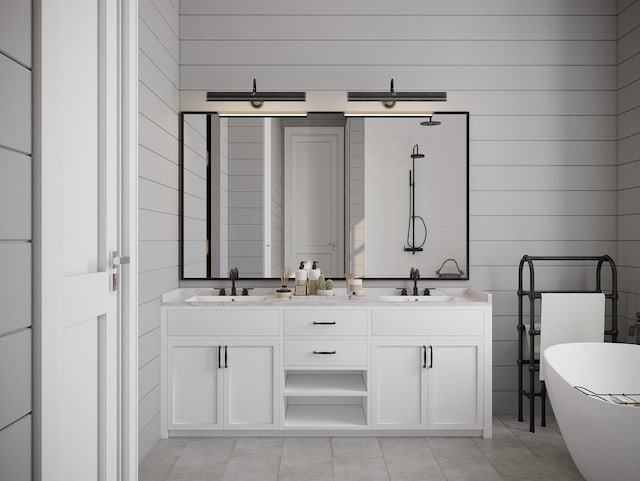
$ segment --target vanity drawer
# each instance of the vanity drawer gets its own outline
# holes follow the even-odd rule
[[[364,340],[349,340],[320,339],[316,340],[284,340],[284,362],[285,366],[366,366],[368,363],[368,341]]]
[[[167,314],[167,336],[191,336],[195,335],[216,336],[279,336],[280,332],[279,325],[279,314],[277,310],[254,311],[233,308],[228,310],[170,310]]]
[[[397,310],[373,310],[372,315],[372,336],[394,336],[417,335],[421,336],[440,335],[454,335],[477,336],[483,335],[483,311],[432,310],[419,310],[403,311]]]
[[[296,311],[286,310],[284,313],[284,336],[331,336],[335,335],[350,336],[367,336],[368,332],[367,323],[367,311],[342,311],[330,310]]]

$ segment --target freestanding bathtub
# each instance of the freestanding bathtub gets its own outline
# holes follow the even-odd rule
[[[575,343],[550,346],[543,354],[545,381],[555,416],[569,451],[578,469],[587,481],[640,481],[640,407],[622,405],[600,399],[586,394],[574,387],[579,386],[598,394],[640,393],[640,346],[627,344],[595,343]]]

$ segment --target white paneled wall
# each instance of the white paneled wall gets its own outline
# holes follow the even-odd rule
[[[640,1],[618,1],[618,142],[618,257],[621,297],[620,301],[621,327],[621,340],[625,339],[627,334],[626,325],[632,323],[640,309]]]
[[[365,160],[364,153],[364,118],[353,117],[348,119],[346,127],[348,152],[346,157],[348,168],[348,193],[349,197],[348,202],[349,207],[348,220],[348,239],[350,248],[346,250],[351,254],[348,260],[349,272],[357,276],[363,276],[365,272],[365,178],[364,164]]]
[[[516,408],[516,314],[517,265],[522,255],[609,254],[616,258],[617,125],[631,136],[630,123],[637,122],[638,113],[629,106],[617,113],[616,97],[638,100],[636,80],[640,69],[638,28],[617,42],[616,5],[609,0],[466,0],[455,2],[416,0],[392,3],[380,0],[301,2],[295,0],[237,1],[180,0],[180,82],[182,107],[206,106],[202,100],[207,89],[235,90],[249,88],[253,76],[263,90],[345,91],[386,89],[393,76],[398,90],[446,90],[450,96],[445,109],[470,111],[470,216],[470,285],[495,293],[494,328],[494,365],[494,411],[513,412]],[[638,241],[637,219],[630,213],[640,205],[640,196],[631,188],[618,194],[629,211],[628,224],[620,217],[621,230]],[[563,288],[587,282],[583,270],[550,266],[548,279],[562,279]],[[627,162],[637,161],[638,135],[620,140],[620,156],[629,151]],[[625,1],[628,11],[619,18],[631,30],[636,23],[635,2]],[[632,267],[621,269],[621,277],[635,279],[637,294],[637,275]],[[617,94],[616,76],[624,88]],[[617,43],[624,58],[617,58]]]
[[[159,334],[160,317],[159,300],[161,294],[178,286],[178,242],[179,142],[178,39],[179,27],[177,1],[161,0],[140,0],[139,7],[139,248],[140,255],[139,272],[139,454],[140,461],[159,438],[159,387],[160,377],[158,368],[160,351]]]
[[[270,140],[271,152],[271,179],[270,183],[271,213],[271,272],[270,277],[279,277],[281,269],[284,265],[284,146],[283,129],[281,119],[270,119],[271,142]]]
[[[32,212],[32,150],[31,101],[32,93],[31,24],[32,18],[31,1],[5,0],[0,3],[0,113],[0,264],[2,271],[0,282],[0,387],[0,480],[31,481],[32,438],[31,434],[32,338],[31,332]]]
[[[228,180],[229,268],[237,267],[241,277],[263,277],[264,241],[264,188],[263,184],[264,172],[264,118],[229,118],[228,123],[228,161],[229,173]]]

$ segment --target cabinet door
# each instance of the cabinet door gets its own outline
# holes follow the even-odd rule
[[[483,402],[482,395],[483,391],[482,364],[482,340],[449,339],[437,340],[432,339],[429,343],[428,364],[428,429],[482,429]]]
[[[174,341],[168,343],[168,397],[167,401],[168,411],[167,426],[169,430],[183,429],[188,430],[207,429],[222,429],[223,424],[222,409],[222,370],[219,366],[219,348],[223,345],[222,341],[207,340],[205,341]]]
[[[225,352],[222,357],[226,359],[224,374],[225,403],[224,412],[224,429],[275,429],[279,428],[278,407],[279,379],[279,341],[253,341],[235,340],[225,342]]]
[[[426,380],[425,355],[427,342],[417,341],[381,341],[372,343],[372,370],[373,374],[372,429],[424,429],[426,425]]]

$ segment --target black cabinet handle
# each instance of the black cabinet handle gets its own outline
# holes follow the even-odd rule
[[[422,369],[427,367],[427,356],[426,354],[427,348],[424,344],[422,347],[423,355]]]
[[[334,325],[337,323],[334,321],[313,321],[313,325]]]
[[[336,353],[336,351],[318,351],[314,350],[313,353],[313,354],[326,355],[335,355]]]
[[[433,346],[429,346],[430,355],[430,359],[429,368],[433,368]]]
[[[221,362],[221,352],[222,346],[219,345],[218,348],[218,368],[220,368],[222,367]]]
[[[224,348],[224,368],[228,368],[228,346],[225,345]]]

